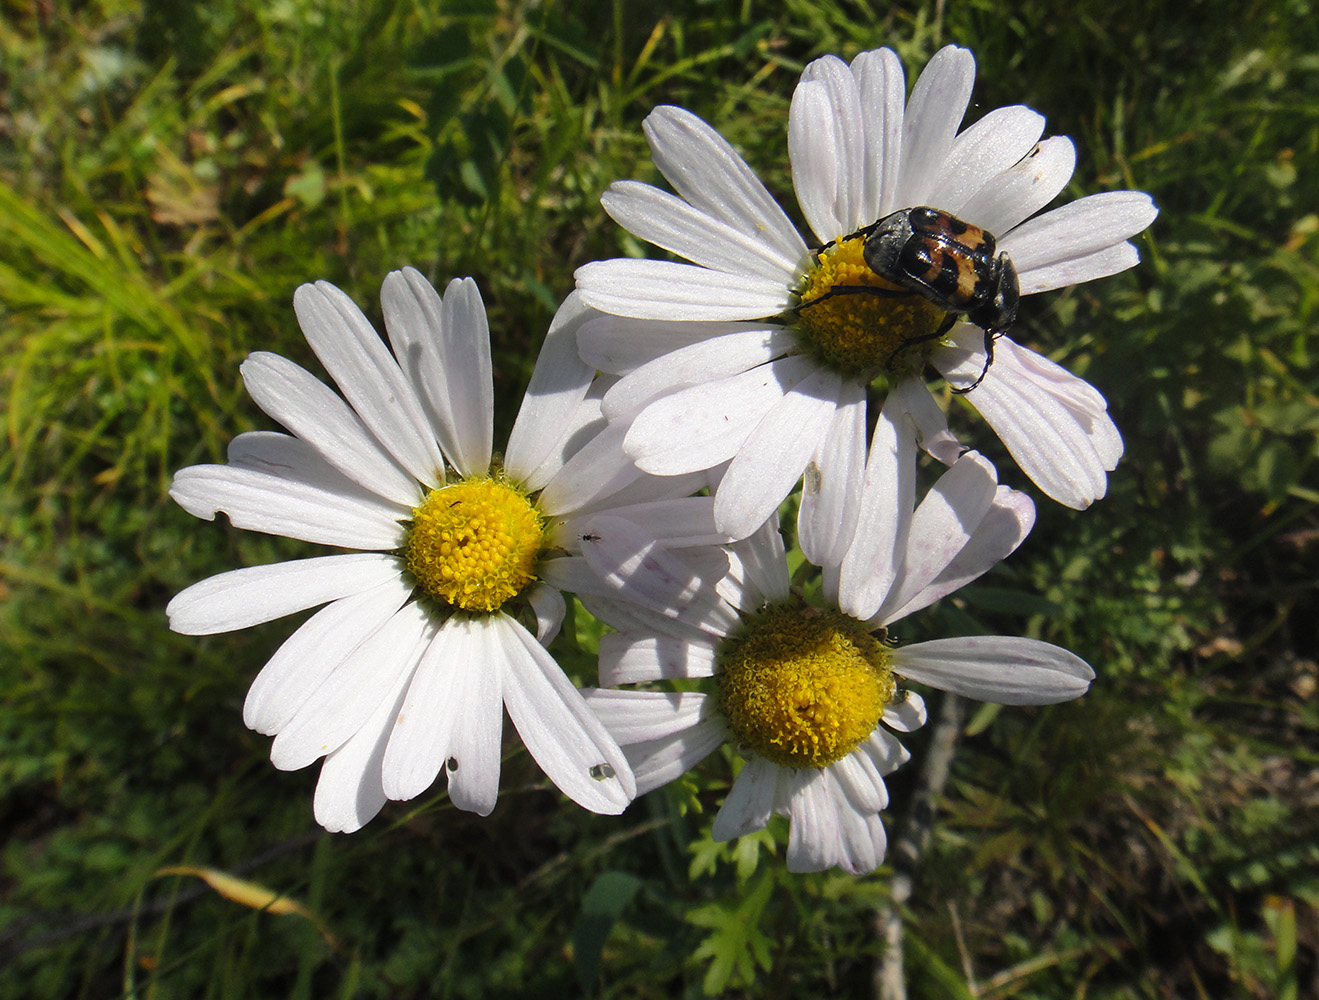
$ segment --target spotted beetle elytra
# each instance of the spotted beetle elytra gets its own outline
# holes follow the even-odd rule
[[[934,336],[943,336],[959,314],[984,329],[986,358],[983,370],[971,385],[953,391],[962,395],[981,384],[993,360],[993,339],[1007,331],[1016,320],[1020,289],[1015,268],[1006,252],[995,255],[996,239],[991,233],[934,207],[922,206],[897,211],[855,234],[864,238],[862,257],[878,276],[919,294],[950,314],[948,320]]]

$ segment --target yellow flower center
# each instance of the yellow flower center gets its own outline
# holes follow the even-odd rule
[[[948,314],[927,299],[880,277],[863,259],[864,236],[854,235],[842,239],[816,253],[816,262],[805,277],[795,311],[797,328],[822,360],[849,375],[920,367],[941,339],[937,334]]]
[[[825,768],[846,756],[872,733],[896,690],[885,646],[866,631],[863,625],[837,611],[824,611],[804,606],[777,606],[759,614],[720,657],[719,703],[738,741],[773,763],[788,767]]]
[[[413,522],[403,549],[408,568],[422,589],[431,596],[468,612],[492,612],[505,604],[535,579],[534,570],[542,545],[543,517],[524,494],[502,481],[483,476],[432,490],[413,512]]]

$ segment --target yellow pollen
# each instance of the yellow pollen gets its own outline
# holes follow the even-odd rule
[[[503,606],[535,579],[534,571],[542,544],[543,518],[525,495],[505,482],[486,477],[470,479],[431,491],[413,513],[413,522],[403,549],[408,568],[426,594],[469,612],[491,612]]]
[[[935,336],[947,313],[925,298],[884,279],[867,265],[862,255],[864,237],[853,234],[816,253],[816,262],[806,275],[795,310],[797,328],[822,360],[847,374],[890,372],[905,368],[919,368],[942,338]],[[880,290],[881,294],[850,290],[864,287]]]
[[[739,742],[779,766],[824,768],[842,759],[872,734],[896,690],[885,646],[866,631],[861,623],[838,612],[786,605],[769,609],[752,620],[745,635],[732,640],[720,658],[719,703]]]

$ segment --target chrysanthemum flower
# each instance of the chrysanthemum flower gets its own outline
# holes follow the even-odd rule
[[[207,579],[178,594],[167,608],[173,630],[193,635],[230,631],[322,605],[275,653],[248,691],[243,720],[256,731],[275,736],[271,760],[281,769],[299,769],[325,757],[313,804],[318,822],[335,832],[359,829],[390,799],[416,797],[444,771],[454,805],[484,815],[494,808],[498,790],[504,708],[533,758],[566,795],[596,813],[620,813],[636,791],[622,752],[544,647],[564,620],[564,597],[544,581],[546,567],[570,552],[578,517],[604,502],[650,501],[651,517],[665,517],[664,496],[686,496],[700,483],[655,480],[666,493],[650,489],[603,429],[598,400],[588,395],[594,371],[578,358],[574,334],[590,312],[572,295],[554,319],[502,461],[492,454],[493,397],[489,338],[484,307],[474,281],[454,280],[442,298],[417,271],[390,273],[381,293],[389,347],[344,292],[325,282],[299,288],[294,305],[305,336],[344,398],[294,363],[272,353],[256,352],[241,367],[246,386],[257,404],[291,433],[242,433],[230,443],[228,465],[198,465],[179,471],[169,493],[188,512],[209,520],[222,510],[236,527],[360,551],[241,569]]]
[[[799,206],[815,236],[805,241],[741,157],[708,125],[680,107],[658,107],[644,123],[655,164],[677,195],[631,180],[614,183],[601,200],[608,213],[634,234],[693,263],[618,259],[584,265],[576,274],[583,301],[607,313],[655,322],[588,324],[578,338],[585,358],[602,370],[627,376],[605,398],[608,419],[632,422],[624,444],[643,470],[665,476],[732,461],[716,498],[720,528],[743,537],[769,516],[821,449],[843,447],[828,440],[834,412],[862,400],[867,386],[880,375],[893,385],[932,366],[979,409],[1024,470],[1047,495],[1081,509],[1106,492],[1106,473],[1115,467],[1123,446],[1099,393],[1052,362],[1002,336],[987,370],[987,333],[965,321],[943,331],[950,314],[928,297],[883,278],[864,258],[867,227],[900,210],[930,205],[997,238],[1025,296],[1117,273],[1139,261],[1130,237],[1147,228],[1157,213],[1146,193],[1125,191],[1096,194],[1036,216],[1066,185],[1075,164],[1074,146],[1065,136],[1041,140],[1045,119],[1025,106],[1000,107],[958,133],[975,78],[971,52],[950,45],[932,58],[906,102],[902,67],[890,49],[862,53],[849,66],[833,56],[809,64],[792,98],[787,146]],[[944,269],[957,262],[945,252]]]
[[[716,693],[613,690],[587,691],[588,702],[626,751],[640,794],[676,779],[727,741],[735,744],[746,759],[712,825],[715,839],[726,840],[762,828],[773,813],[789,817],[788,870],[813,871],[837,866],[851,872],[871,871],[882,862],[887,841],[879,814],[889,801],[883,778],[909,757],[895,735],[921,726],[927,717],[922,699],[903,685],[910,680],[969,697],[1006,704],[1050,704],[1085,693],[1094,673],[1079,657],[1053,645],[1033,639],[975,636],[893,645],[893,624],[979,576],[1018,546],[1033,524],[1034,507],[1026,496],[998,485],[992,464],[975,452],[963,453],[916,506],[914,438],[892,396],[879,418],[852,524],[811,513],[814,534],[803,550],[822,570],[822,604],[809,605],[791,590],[781,537],[773,521],[730,549],[673,551],[655,543],[632,524],[604,514],[594,518],[582,558],[604,581],[595,593],[586,583],[578,594],[592,611],[621,630],[601,640],[600,682],[613,685],[713,676]]]

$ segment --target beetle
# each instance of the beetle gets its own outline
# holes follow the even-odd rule
[[[862,257],[878,276],[919,294],[949,313],[948,320],[933,337],[942,337],[960,314],[985,330],[986,361],[982,372],[970,386],[953,390],[961,395],[980,385],[993,361],[993,340],[1007,331],[1016,320],[1019,300],[1019,284],[1016,269],[1006,252],[995,255],[996,239],[991,233],[939,209],[923,206],[896,211],[854,235],[863,237]]]

